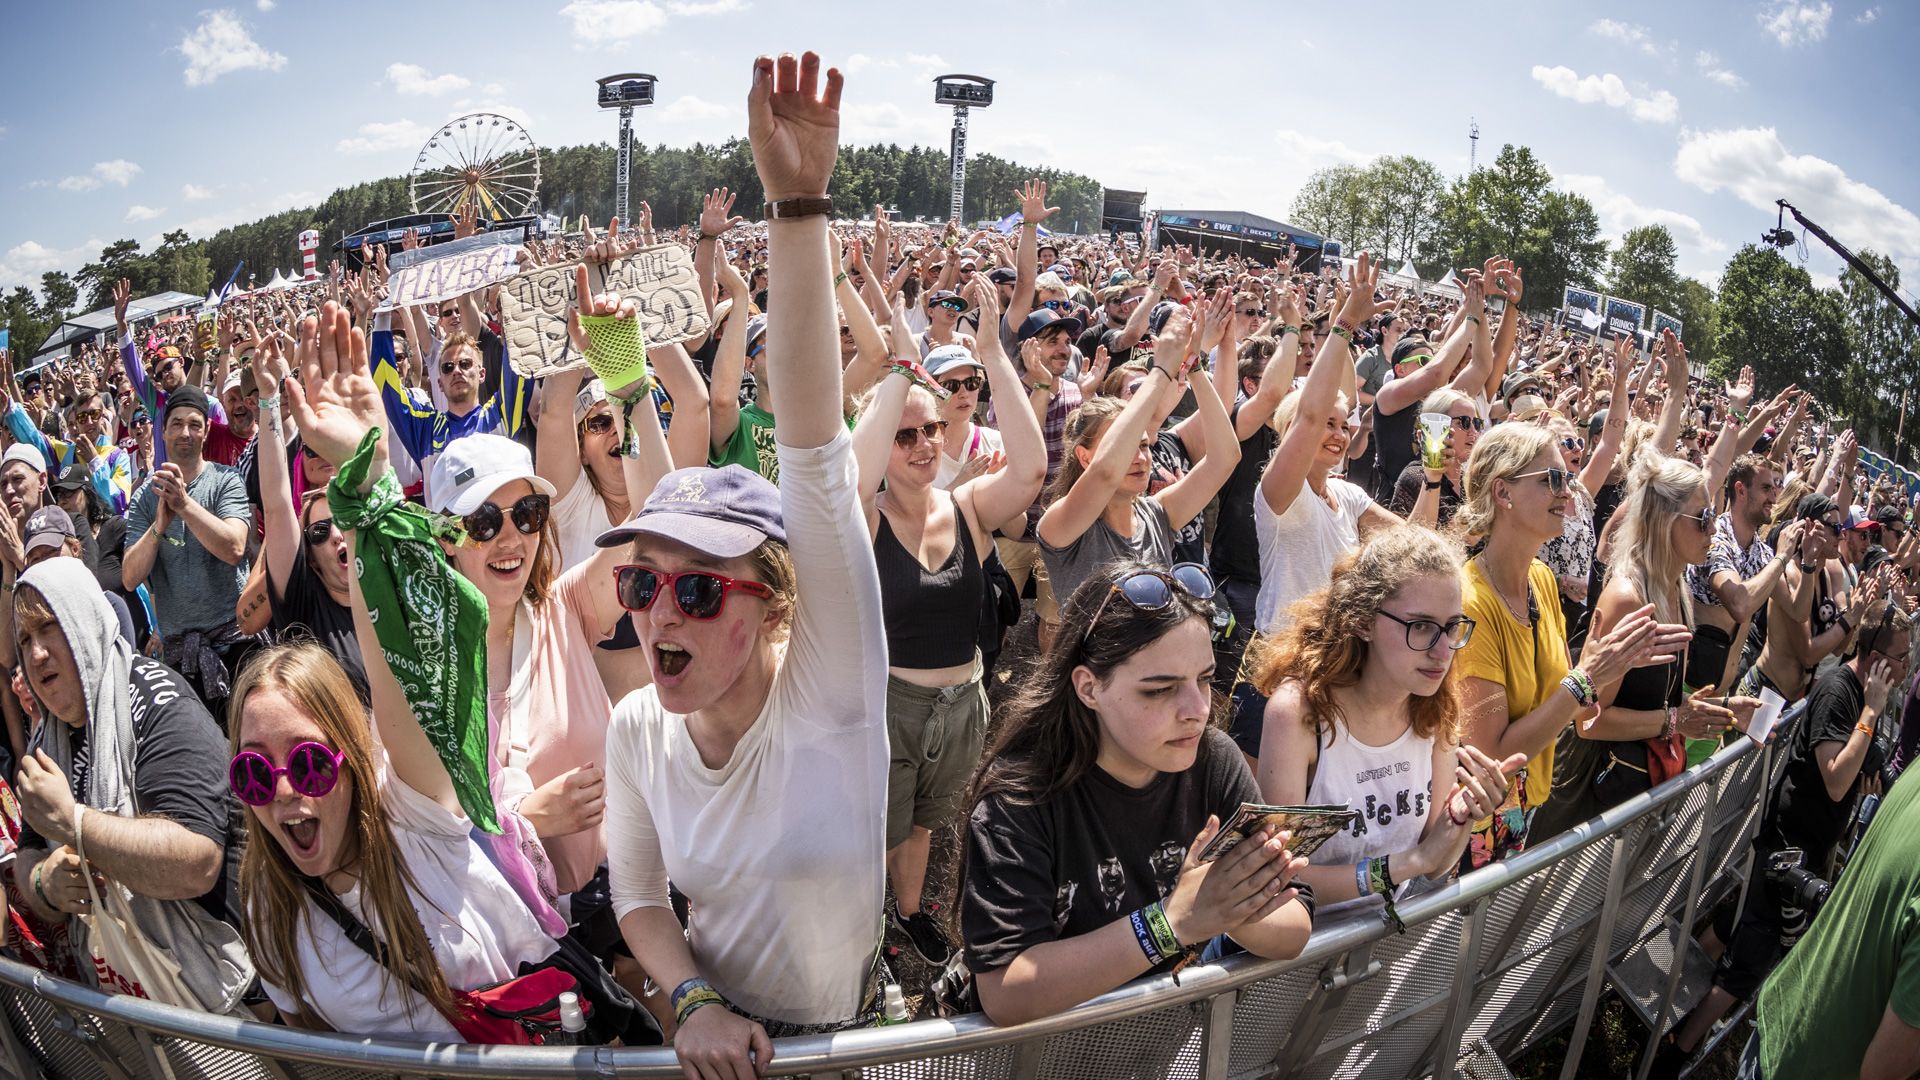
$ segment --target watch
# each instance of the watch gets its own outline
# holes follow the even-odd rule
[[[1423,482],[1423,490],[1438,490],[1442,488],[1442,481],[1436,480],[1427,480]]]
[[[764,217],[768,220],[789,220],[814,216],[831,216],[833,207],[831,198],[823,197],[798,197],[766,202],[764,209]]]

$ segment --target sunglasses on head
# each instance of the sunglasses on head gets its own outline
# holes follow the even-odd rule
[[[734,578],[710,572],[694,570],[670,574],[644,565],[630,564],[617,567],[615,571],[616,597],[624,609],[635,612],[648,611],[663,590],[671,594],[681,613],[691,619],[703,621],[716,619],[722,612],[727,594],[736,591],[770,601],[774,596],[773,588],[761,582]]]
[[[947,420],[937,420],[915,427],[897,429],[894,438],[896,445],[904,449],[910,449],[916,445],[920,437],[924,436],[930,442],[947,428]]]
[[[307,545],[311,547],[320,545],[328,541],[337,532],[333,518],[312,520],[304,529],[304,538]]]
[[[585,418],[584,424],[585,431],[590,434],[599,435],[606,434],[612,431],[614,427],[614,416],[610,413],[602,413]]]
[[[244,750],[234,756],[230,762],[229,781],[232,793],[245,804],[256,807],[269,805],[274,801],[278,778],[285,774],[293,791],[302,796],[318,798],[329,794],[337,784],[344,754],[316,741],[302,741],[289,750],[286,766],[276,766],[264,755],[252,750]]]
[[[1553,495],[1558,496],[1568,494],[1573,473],[1562,469],[1550,468],[1512,475],[1509,479],[1517,480],[1535,477],[1544,477],[1545,482]]]
[[[1169,571],[1143,570],[1130,573],[1114,583],[1095,611],[1083,636],[1082,648],[1091,637],[1113,597],[1117,595],[1137,611],[1145,613],[1164,610],[1173,604],[1175,588],[1195,599],[1211,601],[1215,593],[1215,585],[1205,569],[1195,563],[1183,562],[1174,565]]]
[[[1457,616],[1444,623],[1426,619],[1404,619],[1382,609],[1378,614],[1404,627],[1406,643],[1411,650],[1422,653],[1431,650],[1444,636],[1450,649],[1456,651],[1467,645],[1477,624],[1475,620],[1465,616]]]
[[[461,519],[468,538],[476,542],[489,542],[502,531],[506,519],[509,515],[518,531],[527,535],[536,534],[545,527],[549,516],[550,500],[546,494],[534,493],[521,497],[506,511],[492,502],[485,502]]]
[[[1451,426],[1461,431],[1472,430],[1477,432],[1485,430],[1485,423],[1483,418],[1476,414],[1469,416],[1454,416],[1450,418]]]
[[[971,376],[963,378],[940,381],[941,387],[950,393],[979,391],[984,384],[984,380],[979,376]]]

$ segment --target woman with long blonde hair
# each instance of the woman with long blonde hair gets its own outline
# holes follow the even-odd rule
[[[1608,684],[1632,667],[1669,661],[1689,637],[1685,626],[1657,622],[1650,603],[1626,615],[1608,633],[1590,636],[1577,668],[1571,664],[1555,574],[1536,557],[1543,543],[1562,534],[1565,518],[1572,510],[1572,475],[1550,431],[1536,425],[1508,423],[1497,426],[1476,444],[1465,471],[1465,493],[1455,524],[1468,536],[1481,538],[1479,549],[1467,562],[1464,608],[1478,628],[1458,658],[1467,715],[1465,741],[1498,760],[1518,753],[1527,757],[1525,776],[1496,814],[1477,825],[1469,847],[1470,866],[1477,867],[1522,850],[1533,812],[1552,794],[1554,741],[1565,726],[1594,706],[1596,686]]]
[[[1389,902],[1398,883],[1449,873],[1461,858],[1474,820],[1490,815],[1505,798],[1507,778],[1526,763],[1516,752],[1503,763],[1459,742],[1461,713],[1453,657],[1473,636],[1475,624],[1463,611],[1460,567],[1465,554],[1457,543],[1419,526],[1397,526],[1381,531],[1336,567],[1330,584],[1296,602],[1285,630],[1248,659],[1251,682],[1268,697],[1258,775],[1263,800],[1277,804],[1345,804],[1361,813],[1349,833],[1334,836],[1314,852],[1301,876],[1323,904],[1377,895]]]

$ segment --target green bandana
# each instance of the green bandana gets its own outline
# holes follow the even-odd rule
[[[436,540],[458,538],[459,531],[438,523],[422,508],[407,501],[392,471],[385,473],[364,497],[358,493],[368,474],[380,428],[371,430],[328,487],[328,499],[338,528],[355,533],[355,570],[383,656],[452,780],[459,801],[471,822],[487,833],[500,833],[489,785],[486,633],[489,613],[477,588],[450,567]]]

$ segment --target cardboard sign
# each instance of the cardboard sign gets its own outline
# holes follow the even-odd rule
[[[637,251],[610,264],[588,264],[590,287],[595,293],[613,291],[637,301],[641,334],[648,343],[680,342],[705,332],[709,322],[692,259],[686,249],[674,244],[660,244]],[[510,363],[522,376],[533,377],[584,366],[586,358],[572,347],[567,330],[567,312],[574,303],[575,265],[571,264],[544,267],[507,278],[501,296],[504,338]]]
[[[1632,338],[1642,327],[1646,312],[1644,305],[1613,297],[1607,297],[1605,304],[1605,334],[1609,339]]]
[[[1652,313],[1651,329],[1653,334],[1657,338],[1667,329],[1671,329],[1677,338],[1681,337],[1683,332],[1683,324],[1681,320],[1656,309]]]
[[[412,250],[400,249],[388,252],[388,264],[390,271],[396,271],[438,259],[462,255],[480,249],[500,244],[517,245],[524,242],[524,228],[515,228],[481,233],[439,244],[423,246]]]
[[[437,303],[506,280],[517,272],[518,245],[505,238],[506,234],[485,234],[449,244],[408,252],[397,252],[390,256],[389,307]],[[399,266],[394,265],[400,256],[411,256]]]

